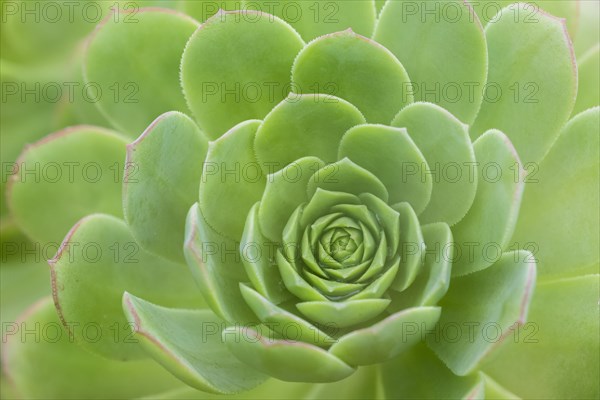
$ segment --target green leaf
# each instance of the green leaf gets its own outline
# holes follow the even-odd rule
[[[415,165],[409,171],[413,178],[423,181],[433,181],[430,199],[425,209],[413,206],[419,217],[421,223],[444,222],[452,225],[462,219],[469,209],[474,199],[477,185],[477,174],[473,149],[468,133],[468,127],[442,108],[431,103],[418,103],[406,106],[394,119],[391,125],[406,128],[410,137],[424,156],[426,163]]]
[[[322,347],[327,347],[333,343],[334,339],[318,328],[301,318],[275,305],[245,284],[241,283],[240,288],[243,296],[248,304],[256,314],[261,322],[265,324],[268,328],[280,335],[284,339],[300,341],[316,345]]]
[[[520,215],[513,239],[517,246],[531,249],[539,262],[540,277],[576,275],[597,271],[600,238],[598,230],[599,208],[599,172],[600,146],[598,134],[599,128],[600,108],[596,107],[580,114],[572,119],[563,129],[558,139],[540,165],[530,171]]]
[[[269,378],[265,383],[251,390],[228,396],[228,398],[235,399],[254,400],[258,399],[273,400],[280,400],[282,396],[289,396],[295,398],[302,398],[305,394],[310,392],[314,384],[302,383],[291,383]],[[221,399],[225,396],[218,394],[211,394],[204,392],[200,392],[186,385],[185,387],[155,396],[143,398],[143,400],[194,400],[198,399],[207,400],[205,399],[217,400]]]
[[[123,194],[123,204],[125,219],[138,243],[147,250],[177,262],[185,262],[182,252],[186,215],[190,207],[196,201],[203,163],[208,147],[207,141],[191,119],[184,115],[176,112],[169,112],[158,117],[137,140],[128,146],[125,171]]]
[[[283,21],[271,15],[249,11],[219,12],[208,20],[196,31],[187,44],[181,63],[181,80],[186,99],[201,129],[212,139],[216,139],[240,122],[251,119],[262,119],[278,103],[284,99],[290,91],[290,73],[293,61],[296,55],[305,44],[295,31]]]
[[[314,172],[324,167],[324,163],[319,159],[315,157],[304,157],[267,176],[267,183],[258,210],[258,215],[261,231],[271,240],[275,242],[281,242],[283,229],[287,221],[295,209],[301,204],[308,201],[308,197],[306,192],[306,188],[310,178]]]
[[[578,28],[580,13],[581,15],[580,4],[584,2],[565,0],[540,0],[525,4],[522,9],[517,11],[516,8],[501,10],[517,1],[511,0],[495,0],[493,1],[487,0],[485,1],[478,1],[472,2],[472,6],[483,24],[494,23],[497,19],[500,12],[507,13],[516,18],[517,13],[525,13],[529,22],[533,22],[538,14],[547,12],[557,17],[564,18],[568,27],[571,37],[576,37]]]
[[[389,123],[396,113],[406,105],[413,101],[413,95],[409,88],[409,78],[402,64],[386,48],[367,38],[356,34],[351,29],[317,38],[302,49],[295,60],[292,73],[293,90],[298,93],[322,93],[334,95],[348,101],[356,106],[370,123]]]
[[[431,196],[432,184],[430,176],[421,174],[422,170],[427,168],[427,163],[420,150],[411,139],[406,130],[379,125],[359,125],[349,130],[342,139],[338,152],[338,158],[342,159],[346,157],[372,173],[384,184],[389,193],[389,203],[395,203],[403,201],[409,202],[419,212],[424,210]]]
[[[401,232],[400,227],[400,217],[399,213],[379,198],[369,193],[365,193],[358,196],[361,200],[377,217],[382,225],[385,235],[386,240],[389,245],[389,252],[388,256],[396,254],[400,243]]]
[[[195,1],[179,0],[178,9],[202,23],[219,12],[219,10],[234,11],[243,7],[242,2],[244,0],[223,0],[219,1],[209,0],[193,0]]]
[[[546,12],[556,17],[564,19],[569,32],[570,37],[574,39],[578,37],[578,30],[580,23],[580,18],[585,11],[581,1],[555,0],[541,0],[534,3],[538,8],[536,11],[542,13]]]
[[[293,382],[331,382],[343,379],[351,375],[356,370],[326,351],[316,346],[300,342],[275,339],[249,327],[233,326],[225,329],[222,335],[223,339],[234,356],[252,367],[277,379]]]
[[[123,220],[107,215],[95,214],[83,219],[75,225],[66,237],[54,259],[50,261],[53,295],[61,319],[82,347],[109,358],[123,360],[138,358],[142,355],[139,347],[128,338],[128,326],[121,308],[121,296],[126,290],[146,297],[166,306],[201,306],[202,302],[197,289],[191,281],[191,277],[184,266],[168,262],[146,252],[138,246]]]
[[[363,205],[343,204],[338,204],[331,207],[331,212],[341,212],[344,216],[339,218],[333,225],[337,225],[341,228],[349,228],[358,229],[364,225],[372,235],[379,239],[381,235],[380,223],[377,218],[367,206]]]
[[[387,247],[387,242],[386,235],[382,233],[381,238],[374,255],[372,259],[368,269],[357,281],[358,283],[368,282],[372,280],[372,278],[380,274],[383,270],[386,265],[386,261],[392,259],[391,265],[399,263],[400,258],[397,254],[395,258],[391,258],[394,253],[387,253],[391,246]]]
[[[309,224],[312,224],[320,217],[331,213],[331,208],[337,205],[357,205],[361,203],[357,196],[347,193],[330,191],[317,187],[316,191],[307,205],[303,209],[301,214],[299,223],[301,227],[305,227]],[[296,241],[297,244],[300,241]]]
[[[56,116],[58,109],[57,105],[44,96],[24,96],[20,88],[38,85],[42,86],[46,85],[56,78],[52,73],[47,78],[44,74],[25,72],[23,67],[12,64],[3,59],[0,62],[0,84],[2,88],[2,107],[0,107],[0,127],[2,131],[0,151],[0,158],[4,164],[2,168],[2,179],[0,179],[0,212],[3,218],[8,214],[7,205],[6,189],[8,178],[16,168],[9,163],[15,161],[27,143],[33,143],[51,131],[59,128]],[[2,58],[5,58],[4,31],[5,23],[2,22]],[[34,114],[36,118],[29,118]]]
[[[3,2],[2,9],[2,59],[23,65],[46,64],[58,62],[63,64],[75,51],[87,34],[92,32],[97,23],[105,16],[109,15],[116,2],[100,2],[93,6],[86,6],[86,3],[76,5],[66,0],[58,0],[51,6],[30,6],[20,3]],[[87,12],[82,10],[89,10],[89,15]]]
[[[574,115],[597,105],[600,104],[600,78],[596,72],[600,69],[600,44],[597,45],[584,54],[578,61],[578,79],[579,83],[576,103],[573,112]]]
[[[23,250],[34,248],[34,244],[27,241],[18,242],[14,239],[5,241],[3,231],[2,254],[2,262],[0,268],[0,324],[3,324],[16,321],[20,314],[24,312],[32,303],[43,297],[51,295],[51,289],[49,283],[49,273],[47,263],[39,253],[31,254],[23,254]],[[55,249],[49,248],[50,252]]]
[[[502,386],[488,376],[481,372],[479,374],[483,377],[484,383],[485,398],[492,399],[500,399],[515,400],[519,400],[519,397]]]
[[[407,309],[392,315],[369,327],[354,331],[342,337],[331,347],[330,352],[351,365],[366,365],[380,363],[391,359],[417,343],[421,342],[426,331],[432,329],[440,316],[440,307],[419,307]],[[400,370],[400,375],[404,372]]]
[[[505,345],[495,352],[483,366],[486,373],[518,395],[524,398],[597,398],[600,393],[600,385],[597,377],[600,373],[598,354],[600,347],[598,340],[600,333],[598,309],[599,276],[595,274],[538,284],[530,307],[529,322],[517,331],[512,332]]]
[[[396,312],[407,308],[421,306],[431,306],[436,304],[445,294],[449,288],[452,262],[452,234],[450,228],[445,223],[436,223],[422,226],[422,232],[425,245],[425,252],[423,264],[419,271],[415,281],[407,288],[401,292],[389,292],[392,301],[389,309]]]
[[[115,127],[120,131],[136,137],[160,114],[173,110],[186,112],[187,108],[179,84],[179,61],[188,39],[198,27],[198,23],[184,14],[165,9],[149,8],[132,13],[123,13],[122,18],[111,17],[105,20],[95,32],[88,47],[84,67],[85,76],[90,92],[97,89],[99,94],[97,105]]]
[[[308,400],[349,400],[382,399],[381,393],[382,391],[380,380],[380,373],[377,366],[371,367],[360,367],[354,374],[347,378],[337,382],[322,384],[309,384],[310,388],[304,398]],[[290,392],[288,388],[286,395]]]
[[[386,2],[386,0],[375,0],[375,2],[377,14],[379,16],[380,13]]]
[[[86,215],[97,212],[110,214],[118,217],[122,216],[121,201],[121,177],[126,143],[125,139],[111,131],[91,126],[76,126],[55,133],[27,147],[17,161],[18,171],[10,177],[7,196],[10,208],[17,224],[30,238],[43,244],[52,243],[58,244],[73,224]]]
[[[239,290],[239,282],[246,279],[244,268],[240,259],[239,244],[218,234],[207,223],[197,204],[190,208],[186,221],[184,254],[193,275],[207,304],[217,316],[229,322],[246,322],[255,320],[253,313],[248,307]]]
[[[207,222],[219,233],[231,239],[237,240],[241,238],[244,228],[244,223],[251,208],[261,197],[266,185],[266,178],[254,155],[253,146],[256,131],[261,121],[250,120],[239,124],[217,140],[210,142],[200,184],[199,203]]]
[[[328,299],[310,284],[303,279],[281,252],[278,248],[276,255],[276,259],[279,270],[285,286],[289,291],[297,297],[303,300],[314,301],[327,301]]]
[[[486,81],[487,69],[487,54],[486,41],[479,19],[475,16],[469,3],[458,0],[430,4],[423,2],[417,3],[405,0],[399,1],[388,1],[381,12],[373,38],[391,51],[405,67],[413,83],[409,89],[413,92],[416,100],[436,103],[449,111],[465,123],[470,123],[475,119],[483,97],[482,88]]]
[[[353,283],[339,282],[321,278],[305,270],[303,274],[309,284],[326,296],[330,298],[336,298],[348,296],[361,290],[361,289],[367,285],[360,283]]]
[[[465,377],[457,376],[451,371],[423,344],[419,344],[381,366],[383,385],[386,398],[393,399],[407,398],[420,399],[473,399],[483,388],[483,383],[478,375],[473,374]]]
[[[574,43],[577,56],[581,56],[594,46],[598,45],[600,33],[600,25],[598,22],[598,14],[600,11],[600,5],[598,2],[590,1],[581,1],[577,3],[579,17],[577,29],[576,39]]]
[[[7,325],[3,345],[3,373],[7,374],[17,390],[20,398],[37,399],[59,398],[64,399],[98,398],[111,399],[136,398],[140,396],[152,395],[181,386],[181,383],[172,377],[151,360],[144,360],[124,362],[109,360],[86,351],[75,343],[60,321],[51,298],[46,297],[34,305],[22,315],[20,319]],[[126,337],[131,334],[124,330],[118,333]],[[29,330],[26,335],[24,329]],[[93,329],[89,329],[92,336]]]
[[[281,169],[290,163],[306,156],[316,156],[327,164],[337,161],[337,151],[341,138],[348,129],[354,126],[365,122],[364,118],[358,109],[344,100],[328,95],[300,95],[290,94],[290,96],[279,104],[267,115],[256,136],[255,147],[257,157],[262,167],[277,170]]]
[[[536,278],[535,262],[531,253],[524,251],[517,251],[503,254],[497,262],[487,269],[462,277],[454,277],[449,291],[440,303],[443,311],[435,331],[427,335],[427,343],[452,371],[458,375],[465,375],[473,371],[481,360],[492,348],[511,334],[511,330],[518,329],[526,320]]]
[[[367,270],[371,263],[371,261],[367,261],[352,267],[347,267],[339,269],[329,268],[324,269],[326,274],[331,278],[335,280],[348,281],[357,279],[359,277]]]
[[[365,299],[378,299],[382,297],[392,284],[394,279],[398,275],[400,257],[396,257],[391,266],[381,275],[364,289],[347,299],[346,301],[360,300]]]
[[[376,10],[372,0],[354,0],[350,2],[343,0],[321,0],[292,2],[294,1],[276,2],[265,0],[247,1],[246,7],[278,16],[286,21],[297,31],[301,34],[305,41],[309,41],[323,35],[344,30],[349,28],[364,36],[370,37],[375,24]]]
[[[139,339],[140,346],[167,370],[187,384],[200,390],[215,393],[235,393],[253,388],[266,380],[267,376],[255,371],[231,356],[221,337],[226,323],[208,310],[195,310],[171,309],[155,305],[125,292],[123,299],[123,309],[134,333],[134,338]]]
[[[69,99],[70,95],[69,90],[58,90],[63,88],[63,82],[77,84],[72,67],[61,65],[57,66],[45,64],[39,67],[6,62],[7,50],[4,43],[6,23],[12,18],[18,17],[21,13],[17,11],[14,15],[8,15],[8,11],[12,8],[19,7],[18,3],[5,3],[7,8],[7,14],[3,13],[2,31],[2,58],[0,62],[0,85],[2,89],[2,107],[0,107],[0,158],[4,164],[0,186],[0,212],[3,219],[7,213],[7,200],[4,196],[8,177],[14,169],[11,163],[15,162],[25,145],[36,142],[49,133],[62,128],[67,124],[72,125],[78,123],[67,118],[69,111],[78,106],[80,98],[74,95]],[[91,123],[88,118],[86,122]]]
[[[296,306],[301,313],[311,320],[316,322],[324,326],[339,328],[343,328],[355,325],[369,320],[376,317],[383,312],[388,305],[390,301],[386,299],[367,299],[363,300],[354,300],[337,302],[327,301],[316,301],[297,303]]]
[[[483,103],[480,111],[471,129],[471,137],[475,138],[490,129],[500,129],[511,139],[524,162],[537,162],[541,160],[555,140],[561,127],[567,120],[573,108],[577,91],[577,71],[570,40],[567,33],[564,21],[541,12],[532,12],[531,7],[522,2],[503,9],[498,19],[487,24],[486,33],[489,51],[489,75]]]
[[[467,215],[452,229],[455,245],[455,253],[453,257],[452,276],[463,275],[486,268],[498,259],[503,251],[509,246],[511,237],[516,224],[524,188],[525,176],[519,157],[508,138],[501,132],[493,130],[487,132],[475,141],[474,146],[475,154],[478,165],[478,181],[477,190],[473,204]]]
[[[61,127],[66,124],[83,123],[98,126],[110,126],[110,124],[96,104],[99,99],[95,97],[93,85],[86,89],[87,84],[82,66],[85,56],[85,52],[77,50],[75,59],[69,61],[69,66],[67,71],[71,70],[69,77],[62,85],[74,85],[75,89],[75,94],[74,98],[70,98],[72,95],[65,90],[63,94],[62,104],[68,103],[73,105],[67,107],[61,105],[65,110],[64,122],[61,121]]]
[[[370,193],[387,202],[388,200],[388,193],[386,188],[376,176],[367,170],[356,164],[346,157],[342,159],[318,170],[312,175],[308,183],[307,189],[309,198],[313,196],[318,188],[329,191],[348,193],[358,195],[364,193]]]
[[[422,266],[422,255],[425,249],[425,244],[423,236],[416,213],[408,203],[400,203],[391,207],[400,214],[400,226],[401,238],[399,246],[400,250],[400,268],[391,287],[397,291],[403,291],[414,281]]]
[[[240,244],[240,251],[243,264],[248,277],[258,292],[277,305],[290,297],[290,294],[285,288],[281,279],[275,260],[275,255],[276,243],[271,241],[264,236],[259,228],[259,209],[257,203],[250,211],[247,218],[243,235]]]

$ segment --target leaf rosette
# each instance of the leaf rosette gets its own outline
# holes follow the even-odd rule
[[[518,4],[502,10],[484,29],[469,3],[458,1],[444,2],[461,11],[457,19],[436,21],[412,17],[404,1],[388,1],[380,8],[370,1],[338,2],[340,20],[330,24],[294,20],[279,12],[201,10],[188,1],[181,7],[187,14],[153,8],[139,10],[136,25],[108,19],[91,36],[83,66],[86,79],[108,89],[115,79],[140,81],[139,102],[118,103],[102,98],[97,107],[120,133],[88,126],[75,127],[28,148],[21,156],[22,163],[49,159],[59,153],[67,161],[92,159],[106,170],[125,156],[123,184],[105,179],[85,192],[11,180],[8,202],[20,227],[30,236],[54,241],[75,223],[51,264],[53,295],[58,314],[79,345],[112,361],[142,362],[150,356],[186,384],[203,391],[228,394],[252,389],[271,377],[288,382],[360,382],[375,363],[386,396],[443,397],[512,396],[499,382],[516,386],[520,394],[532,393],[504,368],[506,358],[491,359],[487,356],[511,330],[527,322],[538,273],[546,279],[573,279],[592,272],[598,257],[583,249],[574,261],[546,249],[540,265],[523,244],[530,239],[553,244],[538,222],[557,224],[535,210],[536,199],[556,191],[549,178],[524,195],[528,169],[539,162],[563,182],[567,179],[556,170],[576,135],[595,146],[598,108],[589,109],[568,120],[575,106],[577,81],[570,41],[562,21],[540,12],[532,25],[528,5]],[[515,75],[524,82],[536,78],[542,98],[538,102],[510,101]],[[506,95],[491,100],[485,90],[428,99],[427,85],[463,90],[497,84]],[[51,216],[33,207],[46,192],[55,204],[77,199],[79,206]],[[409,382],[432,371],[445,389],[442,394]],[[76,324],[98,324],[100,339],[90,342]],[[94,243],[97,257],[76,250],[80,244]],[[133,337],[113,334],[114,327],[133,327]],[[597,165],[597,152],[584,155],[585,165]],[[591,231],[583,214],[574,216],[579,226]],[[549,318],[533,302],[533,310],[542,321]],[[500,331],[496,340],[489,340],[489,325]],[[559,259],[569,270],[563,273],[550,259]],[[446,327],[457,327],[457,336],[449,337]],[[148,51],[147,42],[156,43],[160,51]]]

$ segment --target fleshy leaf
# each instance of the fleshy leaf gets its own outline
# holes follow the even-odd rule
[[[371,283],[367,287],[356,294],[350,297],[347,301],[366,299],[376,299],[381,298],[392,284],[394,279],[398,273],[400,257],[398,255],[391,265],[384,273]]]
[[[186,216],[189,209],[196,201],[202,168],[208,145],[207,141],[191,119],[184,115],[176,112],[169,112],[158,117],[137,140],[128,146],[124,179],[123,200],[125,219],[137,241],[147,250],[178,262],[185,262],[182,251]]]
[[[337,205],[346,205],[344,204],[356,205],[360,204],[360,199],[356,196],[348,193],[328,191],[317,187],[316,191],[307,205],[303,209],[300,219],[300,224],[303,226],[314,223],[320,216],[329,214],[331,208]]]
[[[577,71],[571,44],[564,21],[539,11],[532,13],[531,6],[524,3],[518,3],[502,10],[497,19],[487,25],[486,34],[489,50],[489,70],[488,83],[481,109],[471,129],[471,137],[476,138],[489,129],[499,129],[510,138],[524,163],[539,162],[556,139],[560,129],[570,115],[574,105],[577,91]]]
[[[408,203],[400,203],[393,206],[393,209],[397,211],[400,215],[400,230],[401,234],[400,249],[400,268],[391,287],[399,291],[405,290],[414,281],[422,266],[422,256],[425,249],[425,244],[418,218],[415,212]]]
[[[462,219],[469,209],[474,199],[477,185],[477,172],[473,148],[468,133],[468,127],[442,108],[431,103],[417,103],[404,108],[394,119],[391,125],[406,128],[411,138],[423,155],[427,163],[420,166],[415,166],[411,172],[413,176],[422,180],[428,179],[433,182],[432,187],[431,198],[424,211],[420,208],[413,207],[419,216],[420,223],[445,222],[452,225]]]
[[[74,343],[70,335],[62,326],[51,298],[47,297],[39,301],[23,314],[19,320],[7,324],[3,331],[3,375],[7,374],[19,393],[16,398],[41,399],[55,398],[66,399],[98,398],[109,399],[138,398],[139,396],[152,395],[181,386],[180,382],[172,377],[151,360],[141,360],[125,362],[110,360],[91,353]],[[120,336],[131,336],[126,325],[127,330],[118,331]],[[90,339],[96,334],[93,328],[89,328]]]
[[[443,362],[423,344],[419,344],[381,366],[384,390],[386,398],[395,399],[403,398],[422,399],[467,399],[482,398],[473,394],[481,392],[483,384],[480,377],[475,374],[463,377],[457,376],[445,366]],[[398,375],[401,374],[402,380]]]
[[[598,22],[598,15],[600,12],[600,3],[592,1],[577,1],[579,19],[577,22],[577,30],[576,39],[574,43],[576,52],[578,57],[584,54],[598,44],[600,35],[600,25]]]
[[[399,213],[379,198],[369,193],[364,193],[359,196],[362,202],[366,205],[368,209],[375,213],[382,225],[387,243],[389,247],[389,255],[395,255],[400,244],[401,231],[400,228],[400,217]]]
[[[7,322],[15,322],[20,314],[30,306],[33,302],[51,294],[51,289],[48,283],[49,274],[48,267],[45,259],[37,254],[24,255],[21,249],[33,248],[34,244],[24,239],[20,243],[15,236],[5,241],[4,231],[2,234],[2,262],[0,268],[0,324]],[[53,256],[49,253],[48,257]]]
[[[122,132],[136,137],[159,115],[172,110],[186,112],[187,107],[179,85],[179,63],[188,39],[198,27],[198,23],[187,15],[170,10],[155,8],[148,8],[125,13],[117,18],[113,15],[109,16],[97,28],[88,47],[84,65],[85,78],[91,92],[97,90],[97,104],[114,126]],[[150,47],[146,43],[153,43]]]
[[[456,375],[465,375],[471,372],[491,349],[510,334],[510,329],[518,329],[526,320],[536,278],[535,262],[531,253],[524,251],[503,253],[501,258],[489,268],[466,276],[453,278],[449,291],[440,303],[443,311],[435,331],[427,335],[427,343]]]
[[[520,400],[519,397],[502,386],[495,381],[491,378],[482,372],[480,372],[484,380],[484,384],[485,398],[492,399]]]
[[[574,118],[565,126],[558,139],[537,169],[531,170],[526,180],[530,181],[524,194],[521,214],[513,239],[517,245],[531,250],[539,261],[539,276],[560,276],[596,272],[599,259],[599,234],[598,230],[599,208],[599,172],[600,146],[598,134],[600,122],[600,108],[596,107],[580,114]]]
[[[597,398],[600,393],[600,384],[597,378],[600,374],[600,363],[597,356],[600,349],[598,339],[600,332],[598,313],[599,276],[595,274],[538,284],[531,304],[528,323],[516,330],[512,330],[504,345],[491,355],[482,367],[484,371],[500,383],[523,398]]]
[[[475,118],[483,97],[482,88],[485,84],[487,71],[487,56],[486,41],[480,22],[467,1],[453,0],[445,3],[418,3],[407,1],[388,1],[381,12],[373,38],[391,51],[405,67],[412,81],[410,89],[414,94],[416,100],[436,103],[449,111],[465,123],[471,123]]]
[[[73,224],[83,217],[91,213],[100,212],[122,217],[121,202],[121,180],[126,143],[125,139],[113,132],[100,128],[88,126],[78,126],[57,132],[26,148],[16,162],[15,172],[10,178],[7,190],[9,206],[17,224],[30,238],[44,244],[51,243],[58,244]]]
[[[358,109],[346,101],[330,95],[315,95],[311,94],[303,95],[290,94],[290,96],[277,105],[265,118],[256,135],[255,148],[258,160],[263,168],[278,170],[292,162],[307,156],[316,156],[327,164],[337,161],[337,150],[342,136],[349,128],[365,122],[364,118]]]
[[[0,42],[2,47],[2,58],[0,62],[0,86],[2,90],[2,107],[0,107],[0,123],[1,135],[0,158],[4,164],[0,184],[0,216],[4,219],[8,213],[5,192],[8,177],[14,169],[13,165],[26,144],[33,143],[48,134],[74,122],[65,121],[66,114],[73,107],[65,107],[65,102],[71,94],[68,90],[60,90],[56,96],[53,92],[55,88],[62,88],[59,82],[74,80],[72,71],[63,67],[60,71],[50,67],[40,68],[28,68],[21,64],[15,64],[7,62],[7,48],[4,40],[7,36],[7,27],[11,20],[21,22],[20,11],[10,16],[8,12],[3,12],[3,17]],[[10,9],[18,10],[17,3],[3,3]],[[81,98],[71,98],[74,106],[78,106]],[[30,24],[38,27],[45,24]],[[26,18],[32,22],[35,18]],[[87,118],[86,123],[93,123]],[[93,108],[92,103],[87,106]],[[41,90],[48,87],[50,90]]]
[[[580,37],[577,33],[581,11],[580,4],[585,2],[565,0],[538,0],[538,1],[527,3],[518,11],[506,10],[503,12],[510,12],[514,16],[517,12],[524,13],[530,23],[533,23],[537,14],[541,11],[547,12],[557,17],[564,18],[568,27],[571,37]],[[472,2],[472,6],[479,17],[484,26],[490,23],[495,23],[502,9],[516,2],[513,0],[495,0],[493,1],[478,1]]]
[[[328,297],[344,297],[356,292],[366,286],[365,284],[340,282],[321,278],[305,270],[304,275],[309,284]]]
[[[475,141],[474,147],[478,168],[478,181],[477,190],[473,204],[465,217],[452,229],[455,245],[455,253],[453,257],[452,276],[463,275],[486,268],[498,259],[503,251],[508,247],[517,219],[526,178],[519,158],[509,139],[501,132],[493,130],[487,132]]]
[[[186,383],[200,390],[215,393],[234,393],[253,388],[266,380],[267,376],[251,369],[231,356],[221,337],[225,323],[208,310],[171,309],[156,305],[134,296],[126,292],[123,297],[123,309],[132,328],[134,338],[138,340],[142,348],[171,373]]]
[[[121,309],[121,296],[124,291],[128,290],[167,306],[203,305],[197,289],[192,283],[190,274],[184,266],[166,261],[148,253],[139,247],[123,221],[109,215],[95,214],[83,219],[76,224],[65,238],[56,256],[50,261],[53,295],[60,318],[79,344],[89,350],[110,358],[124,360],[141,357],[141,352],[138,346],[127,339],[128,326]]]
[[[213,312],[223,319],[230,322],[246,322],[255,320],[252,312],[246,304],[239,290],[239,281],[246,280],[244,269],[240,259],[239,247],[237,243],[218,234],[206,222],[197,204],[191,207],[186,220],[184,254],[194,277],[206,302]]]
[[[314,172],[324,167],[324,163],[319,159],[315,157],[304,157],[290,164],[276,172],[267,176],[267,183],[258,210],[258,216],[261,230],[269,239],[275,242],[281,242],[283,229],[287,221],[295,209],[301,204],[308,201],[306,190],[307,183]]]
[[[356,370],[339,359],[319,347],[302,342],[279,340],[248,327],[234,326],[224,329],[222,336],[229,349],[238,359],[260,371],[280,380],[295,382],[333,382],[350,376]]]
[[[289,291],[299,298],[302,299],[314,301],[327,301],[327,298],[302,278],[290,263],[278,249],[276,255],[277,262],[281,276],[286,287]]]
[[[360,367],[354,374],[347,378],[336,382],[321,384],[309,384],[310,388],[305,398],[308,400],[343,400],[380,399],[382,391],[380,380],[380,372],[377,366]],[[300,398],[299,394],[296,398]]]
[[[294,58],[304,44],[298,34],[285,22],[271,15],[246,10],[218,13],[208,20],[196,31],[187,44],[181,63],[181,80],[186,99],[201,129],[212,139],[216,139],[240,122],[251,119],[262,119],[273,107],[287,96],[290,91],[290,73]]]
[[[199,204],[203,214],[211,227],[221,234],[232,239],[239,240],[242,235],[246,218],[251,208],[261,197],[266,184],[266,178],[254,155],[253,146],[256,131],[261,121],[250,120],[241,123],[215,141],[209,143],[208,153],[205,161],[200,184]]]
[[[392,315],[369,327],[354,331],[342,337],[331,347],[329,351],[350,365],[366,365],[380,363],[391,359],[417,343],[421,342],[427,330],[432,329],[440,316],[440,307],[419,307],[407,309]],[[401,370],[397,372],[402,374]]]
[[[411,139],[406,130],[379,125],[359,125],[349,130],[344,136],[339,147],[338,158],[342,159],[346,157],[375,175],[385,186],[389,193],[389,203],[394,203],[405,201],[409,203],[419,212],[423,211],[430,199],[432,187],[431,177],[422,173],[427,167],[427,163],[420,150]]]
[[[307,186],[308,196],[312,197],[318,188],[329,191],[348,193],[358,195],[364,193],[370,193],[387,202],[389,196],[387,190],[381,181],[372,173],[347,158],[345,158],[316,171],[311,177]]]
[[[67,63],[63,62],[70,57],[78,46],[83,38],[90,33],[103,15],[110,14],[111,8],[118,7],[117,3],[97,3],[89,13],[80,10],[75,11],[75,7],[64,0],[60,0],[44,9],[35,7],[28,8],[22,7],[20,3],[3,3],[2,36],[2,59],[17,63],[22,66],[35,65],[43,65],[47,68],[51,65],[59,64],[64,68]]]
[[[358,324],[371,319],[379,315],[386,308],[390,301],[386,299],[367,299],[365,300],[358,300],[337,302],[327,301],[315,302],[305,302],[296,304],[297,309],[308,318],[324,326],[343,328]]]
[[[600,102],[600,78],[597,73],[600,68],[600,44],[597,44],[578,60],[578,79],[579,83],[578,87],[577,100],[573,110],[573,114],[579,113],[589,108],[597,106]]]
[[[452,262],[452,234],[450,228],[445,223],[436,223],[422,226],[422,232],[425,245],[425,252],[423,264],[414,282],[402,292],[390,292],[389,294],[392,300],[390,307],[391,310],[396,311],[411,307],[435,305],[445,294],[449,288]]]
[[[275,305],[255,291],[244,284],[240,284],[240,288],[243,296],[248,304],[256,314],[261,322],[265,324],[268,328],[282,336],[284,339],[301,341],[323,347],[327,347],[333,343],[334,339],[327,334],[305,320]]]
[[[296,30],[301,34],[305,41],[309,41],[323,35],[344,30],[350,28],[361,35],[370,37],[375,24],[376,12],[373,0],[354,0],[350,2],[343,0],[323,0],[288,2],[275,2],[266,0],[247,1],[247,7],[255,7],[260,11],[275,15],[285,20]]]
[[[413,101],[412,91],[409,90],[409,78],[402,64],[386,48],[367,38],[356,34],[351,29],[317,38],[302,49],[295,60],[292,73],[293,90],[298,93],[321,93],[334,95],[350,102],[361,111],[369,123],[389,123],[396,113],[406,105]]]
[[[271,301],[276,304],[280,303],[290,297],[290,293],[284,288],[275,259],[275,255],[276,243],[269,240],[262,233],[259,227],[259,212],[258,203],[250,210],[247,218],[243,235],[240,244],[240,251],[245,270],[249,278],[256,290]]]
[[[232,11],[238,10],[243,3],[239,0],[223,0],[219,1],[209,0],[193,0],[195,1],[180,0],[178,9],[179,9],[186,14],[191,16],[202,23],[219,12],[219,10]]]

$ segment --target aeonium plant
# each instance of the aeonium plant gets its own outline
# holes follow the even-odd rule
[[[302,19],[283,11],[221,10],[208,18],[191,5],[183,7],[190,15],[156,8],[138,10],[133,21],[107,18],[90,37],[83,67],[86,81],[131,90],[118,99],[103,97],[97,104],[115,130],[81,125],[51,135],[23,151],[8,189],[10,210],[22,231],[45,244],[66,236],[50,264],[53,304],[45,300],[24,317],[27,322],[61,323],[67,333],[54,343],[22,343],[12,334],[3,355],[9,376],[25,397],[134,397],[166,392],[165,397],[248,392],[248,396],[341,397],[358,394],[366,398],[533,398],[598,397],[598,347],[598,106],[578,83],[577,65],[564,21],[525,3],[504,8],[484,26],[468,2],[439,2],[438,18],[428,18],[414,2],[390,1],[378,9],[373,1],[334,3],[337,18],[316,17],[309,3],[298,4]],[[38,383],[51,374],[37,365],[42,359],[87,383],[102,378],[112,386],[92,392],[87,384]],[[28,165],[68,165],[70,174],[34,182],[21,178]],[[458,13],[451,18],[440,11],[449,7]]]

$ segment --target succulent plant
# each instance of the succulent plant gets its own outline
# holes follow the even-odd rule
[[[386,1],[264,3],[226,4],[230,11],[212,9],[209,2],[178,2],[179,11],[151,7],[108,17],[91,33],[83,61],[84,79],[104,92],[95,103],[112,128],[80,124],[52,134],[23,150],[6,189],[10,214],[21,231],[38,244],[62,243],[50,261],[53,304],[46,298],[24,317],[25,323],[60,327],[57,340],[18,341],[20,325],[9,325],[3,366],[25,397],[130,397],[163,394],[164,398],[247,392],[248,396],[400,398],[585,398],[598,396],[598,146],[599,115],[597,83],[582,88],[581,79],[593,79],[598,47],[586,54],[578,89],[578,67],[567,27],[578,29],[528,3],[508,5],[490,19],[485,6],[458,1],[424,2]],[[576,2],[541,2],[553,12],[566,16],[574,14]],[[81,376],[80,383],[46,382],[56,374]],[[37,366],[41,359],[53,365],[54,371]],[[246,9],[267,6],[269,13]],[[112,388],[103,388],[97,380],[109,381]]]

